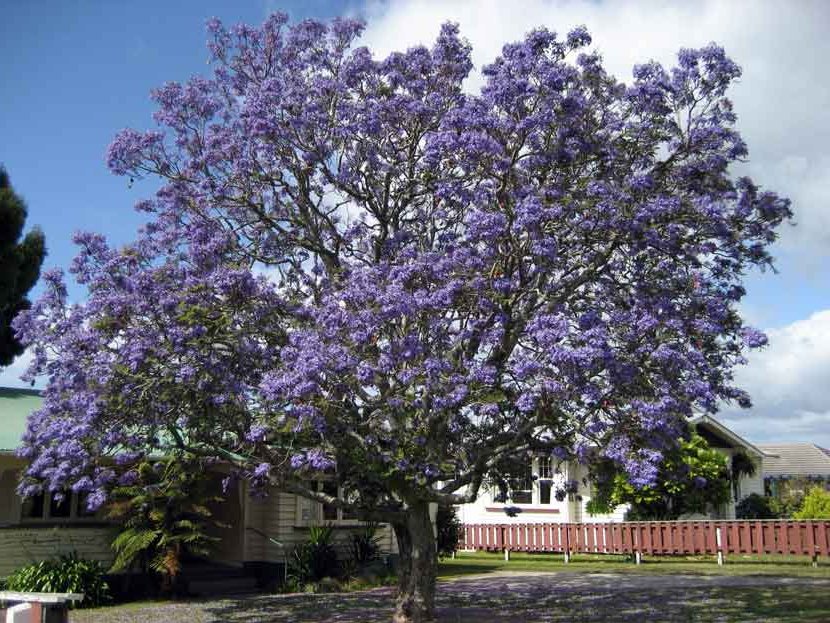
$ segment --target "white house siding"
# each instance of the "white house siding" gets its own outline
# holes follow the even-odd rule
[[[0,577],[4,577],[14,570],[31,563],[74,552],[84,558],[99,561],[108,569],[114,559],[110,545],[115,533],[112,526],[71,526],[51,527],[42,527],[13,527],[0,529]]]
[[[627,504],[617,506],[611,513],[607,513],[591,515],[587,510],[587,506],[592,498],[592,488],[590,484],[585,482],[588,475],[588,471],[586,467],[582,465],[575,464],[570,466],[571,479],[576,480],[579,484],[579,488],[577,493],[571,503],[572,507],[570,514],[570,521],[578,523],[597,523],[620,522],[625,520],[625,515],[629,507]]]
[[[573,479],[574,473],[567,463],[553,466],[553,473],[551,473],[551,494],[549,503],[542,503],[541,492],[540,467],[538,461],[534,459],[531,473],[536,476],[531,485],[531,504],[519,503],[509,499],[505,502],[494,501],[494,497],[498,494],[498,490],[484,487],[480,491],[477,501],[457,506],[460,523],[467,524],[532,523],[561,523],[574,521],[573,516],[579,512],[573,499],[557,500],[554,495],[556,489],[561,488],[567,480]],[[506,514],[505,508],[516,509],[516,514],[512,516]]]

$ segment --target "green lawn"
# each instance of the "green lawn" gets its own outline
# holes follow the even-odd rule
[[[719,575],[760,575],[806,577],[830,579],[830,560],[819,560],[819,567],[812,567],[809,557],[793,556],[729,556],[723,566],[717,566],[715,556],[643,557],[642,563],[637,565],[622,555],[574,555],[566,565],[561,554],[543,554],[511,553],[509,562],[505,561],[502,553],[470,552],[458,552],[456,559],[444,559],[439,566],[438,577],[442,578],[499,571],[592,572],[613,573]]]

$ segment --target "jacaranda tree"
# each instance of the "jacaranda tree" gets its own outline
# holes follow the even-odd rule
[[[790,213],[788,201],[730,174],[729,165],[748,155],[725,90],[741,71],[717,46],[682,51],[670,72],[654,62],[637,66],[628,86],[606,73],[583,27],[562,38],[543,28],[532,32],[483,69],[485,84],[476,96],[461,87],[471,70],[470,49],[454,25],[444,25],[432,49],[418,46],[378,61],[356,42],[363,25],[350,19],[288,25],[285,15],[273,15],[260,29],[209,22],[214,74],[155,90],[157,131],[121,131],[109,149],[109,166],[118,175],[161,178],[161,190],[137,206],[149,219],[134,244],[117,250],[95,234],[78,234],[80,253],[70,271],[89,293],[84,303],[69,305],[61,273],[49,272],[47,293],[16,325],[35,354],[30,374],[49,377],[44,406],[30,420],[23,454],[32,461],[21,490],[90,489],[92,504],[102,503],[119,473],[98,458],[113,454],[119,463],[173,446],[228,462],[255,487],[271,485],[393,525],[403,559],[395,621],[425,621],[433,616],[436,550],[427,505],[474,501],[489,470],[509,459],[532,451],[577,460],[600,454],[621,464],[635,485],[652,482],[665,447],[677,438],[692,410],[715,411],[720,400],[749,401],[731,380],[745,348],[764,345],[764,335],[744,325],[736,310],[746,270],[771,264],[767,248]],[[337,479],[340,493],[336,498],[307,485],[323,472]]]

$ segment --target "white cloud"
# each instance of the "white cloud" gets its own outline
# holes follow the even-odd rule
[[[749,146],[751,159],[746,168],[756,181],[793,199],[799,227],[786,229],[783,243],[794,252],[809,256],[826,251],[830,229],[830,164],[826,147],[830,142],[830,124],[825,122],[830,105],[830,82],[826,78],[826,59],[830,57],[830,38],[825,35],[830,20],[830,3],[820,0],[796,2],[731,0],[688,2],[681,0],[654,1],[632,0],[526,0],[520,3],[497,0],[401,0],[385,3],[372,0],[356,9],[369,21],[364,40],[379,56],[417,44],[431,45],[443,21],[455,21],[473,45],[473,58],[477,71],[496,57],[504,43],[520,39],[530,29],[542,25],[563,34],[574,26],[585,23],[594,37],[594,46],[604,54],[607,69],[626,82],[634,65],[653,58],[671,66],[679,47],[698,47],[715,40],[744,68],[744,76],[732,91],[741,130]],[[478,72],[470,80],[467,87],[474,91],[482,82]]]
[[[0,387],[15,387],[22,388],[29,387],[29,384],[22,381],[20,377],[25,371],[31,361],[31,354],[26,350],[22,355],[17,358],[7,368],[0,367]]]
[[[755,406],[747,411],[731,408],[724,411],[723,418],[726,424],[751,440],[759,443],[773,441],[812,441],[830,448],[830,322],[830,308],[813,314],[806,319],[800,320],[782,328],[768,330],[770,346],[749,356],[749,365],[737,371],[737,383],[749,392]]]

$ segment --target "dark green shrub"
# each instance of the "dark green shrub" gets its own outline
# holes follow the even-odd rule
[[[377,534],[378,525],[374,522],[369,522],[364,525],[360,531],[352,535],[351,544],[351,552],[353,561],[358,567],[363,566],[379,558],[380,552],[380,538]]]
[[[323,578],[336,576],[339,570],[336,550],[332,542],[333,529],[330,525],[324,526],[311,526],[308,538],[305,542],[299,544],[293,549],[289,558],[288,573],[297,583],[317,582]]]
[[[458,549],[461,536],[462,526],[458,518],[456,507],[447,505],[439,505],[436,516],[437,538],[437,549],[439,557],[441,558],[453,555]]]
[[[72,553],[58,558],[31,564],[12,572],[6,580],[6,589],[11,591],[30,592],[84,593],[84,599],[78,607],[95,607],[108,602],[110,598],[109,588],[104,578],[105,569],[99,562],[83,559]]]
[[[736,519],[774,519],[779,517],[774,507],[774,500],[768,497],[753,493],[741,500],[736,506]]]
[[[782,498],[772,498],[771,507],[777,518],[786,519],[791,519],[796,512],[800,509],[803,503],[804,495],[788,494]]]

